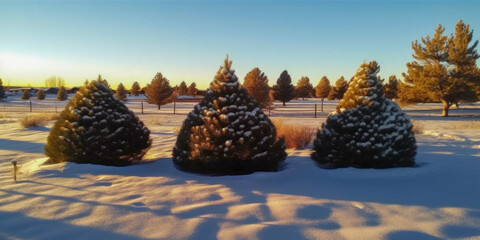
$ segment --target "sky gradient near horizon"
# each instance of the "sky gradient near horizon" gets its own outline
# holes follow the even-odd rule
[[[411,42],[433,33],[438,24],[443,24],[448,35],[453,32],[454,25],[461,19],[474,30],[474,40],[480,39],[480,1],[347,1],[104,1],[0,1],[0,75],[4,85],[23,85],[42,86],[45,79],[53,75],[64,78],[68,86],[79,86],[87,79],[95,79],[100,73],[114,88],[121,82],[129,89],[135,80],[143,87],[160,71],[174,86],[185,80],[189,84],[194,80],[201,89],[207,88],[228,52],[240,81],[253,67],[259,67],[269,77],[269,84],[273,85],[283,70],[288,70],[294,83],[302,76],[308,76],[315,86],[324,74],[329,78],[332,84],[342,75],[348,80],[363,61],[377,60],[381,67],[380,75],[385,78],[394,74],[400,77],[401,73],[406,71],[406,63],[412,60]]]

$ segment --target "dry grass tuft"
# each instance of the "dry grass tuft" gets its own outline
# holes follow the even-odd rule
[[[50,121],[58,119],[59,115],[60,114],[52,113],[36,113],[34,114],[27,114],[22,118],[20,122],[23,127],[26,128],[40,126],[44,126]]]
[[[16,122],[16,120],[12,118],[8,117],[6,113],[0,113],[0,123],[7,123]]]
[[[412,132],[415,134],[423,134],[424,132],[424,125],[418,121],[412,120],[410,120],[412,124]]]
[[[284,137],[286,146],[290,149],[293,148],[298,149],[302,149],[309,145],[312,141],[316,130],[310,127],[290,124],[285,122],[281,117],[277,119],[273,119],[272,121],[276,128],[278,138]]]

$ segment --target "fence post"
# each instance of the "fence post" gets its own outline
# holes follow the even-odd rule
[[[32,101],[29,101],[30,111],[31,113],[32,111]]]
[[[13,174],[14,180],[16,183],[17,179],[16,177],[17,173],[17,161],[12,161],[13,169]]]
[[[144,114],[144,110],[143,101],[141,103],[141,114]]]
[[[317,104],[315,102],[315,118],[317,118]]]

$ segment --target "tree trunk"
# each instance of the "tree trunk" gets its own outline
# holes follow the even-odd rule
[[[158,105],[158,110],[162,109],[161,108],[161,105]]]
[[[324,98],[322,98],[322,100],[321,104],[322,102],[321,106],[321,110],[323,113],[323,106]]]
[[[443,105],[443,109],[442,116],[444,117],[448,117],[448,113],[450,105],[447,101],[443,100],[442,101]]]
[[[285,101],[283,101],[283,106],[286,106]]]

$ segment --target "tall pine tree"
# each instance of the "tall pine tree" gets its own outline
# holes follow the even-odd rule
[[[243,86],[254,99],[260,103],[261,108],[266,108],[271,105],[272,102],[269,95],[270,88],[268,84],[268,79],[266,75],[258,68],[254,68],[244,77],[244,81]]]
[[[188,90],[187,83],[186,85],[185,81],[182,81],[178,88],[177,94],[180,95],[187,95]]]
[[[395,75],[391,75],[389,78],[388,83],[384,84],[384,96],[389,99],[394,99],[398,97],[398,90],[399,92],[398,86],[399,82]]]
[[[170,85],[169,81],[159,72],[155,76],[152,80],[150,84],[146,87],[145,91],[147,96],[147,102],[151,104],[156,104],[160,110],[161,105],[164,105],[173,101],[173,89]]]
[[[141,89],[139,83],[136,81],[135,81],[132,86],[131,89],[130,93],[132,94],[130,95],[138,96],[140,93]]]
[[[405,87],[401,90],[407,90],[419,92],[416,94],[401,93],[400,96],[411,97],[410,99],[401,99],[406,101],[417,102],[423,100],[412,98],[417,95],[422,96],[426,96],[428,101],[441,101],[443,104],[442,116],[448,116],[450,106],[461,101],[477,101],[474,86],[478,85],[477,68],[475,62],[479,57],[476,48],[478,41],[469,46],[472,39],[473,31],[469,31],[469,25],[465,25],[461,20],[456,25],[455,30],[455,34],[448,39],[444,34],[445,28],[440,25],[436,28],[435,32],[432,38],[428,36],[412,43],[413,55],[414,61],[407,63],[407,74],[403,74],[406,83],[412,87]]]
[[[331,88],[330,82],[326,76],[323,76],[315,88],[316,97],[321,98],[322,102],[321,108],[323,112],[323,103],[325,98],[327,98],[330,92]]]
[[[220,67],[203,100],[195,106],[183,123],[173,151],[173,161],[179,168],[189,171],[211,174],[243,174],[258,171],[274,171],[278,169],[280,162],[286,158],[284,139],[277,140],[275,127],[269,119],[262,111],[259,105],[239,83],[238,79],[231,68],[232,62],[226,57],[223,67]]]
[[[311,93],[313,92],[313,87],[311,83],[309,78],[305,76],[302,76],[298,81],[296,86],[295,87],[296,94],[300,99],[300,96],[303,100],[307,97],[311,97]]]
[[[189,85],[187,93],[190,97],[191,96],[195,97],[197,94],[198,89],[196,88],[196,84],[197,83],[193,82]]]
[[[277,80],[277,84],[272,87],[274,99],[282,102],[284,107],[285,106],[287,105],[285,103],[293,99],[296,95],[295,91],[295,87],[292,85],[291,78],[286,69],[281,74],[279,78]]]
[[[117,88],[115,94],[115,95],[118,100],[125,101],[127,100],[127,91],[122,83],[120,83]]]
[[[335,83],[335,86],[331,88],[328,98],[329,100],[342,99],[344,94],[348,88],[348,83],[344,78],[342,75]]]
[[[114,97],[112,91],[100,81],[91,81],[89,84],[82,87],[69,102],[61,113],[59,118],[51,129],[47,141],[45,148],[45,153],[50,159],[50,161],[55,163],[68,161],[82,163],[89,163],[107,165],[127,165],[137,161],[140,161],[151,145],[150,132],[138,118],[122,102]]]
[[[412,130],[412,125],[400,108],[396,103],[384,97],[382,83],[377,79],[377,74],[380,68],[375,61],[368,63],[363,63],[357,71],[347,91],[337,107],[336,111],[331,113],[322,127],[317,133],[317,137],[314,141],[314,152],[311,157],[322,166],[327,168],[352,166],[362,168],[378,168],[403,167],[415,165],[414,158],[416,154],[416,142]]]

